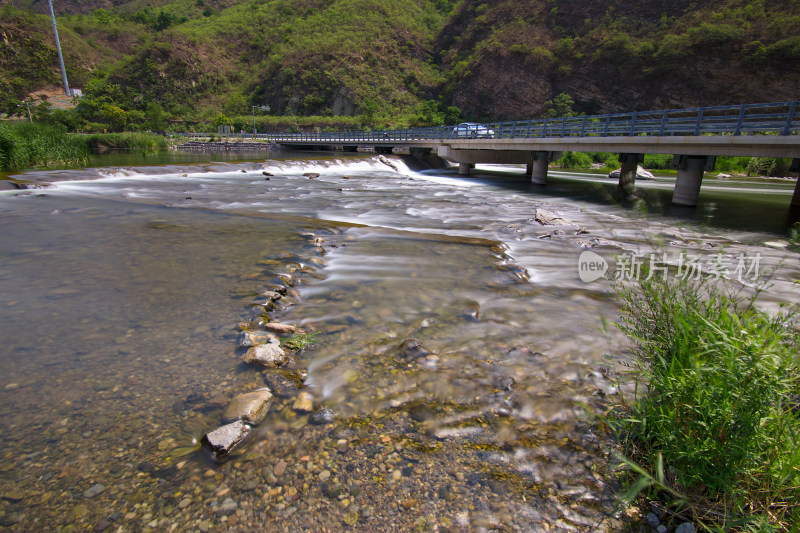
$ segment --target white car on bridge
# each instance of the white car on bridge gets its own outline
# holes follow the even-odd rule
[[[452,134],[457,138],[468,138],[472,139],[481,138],[495,138],[495,132],[484,125],[476,123],[469,123],[465,122],[458,125],[453,129]]]

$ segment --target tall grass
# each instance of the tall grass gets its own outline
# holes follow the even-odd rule
[[[88,146],[82,138],[66,135],[64,127],[56,126],[22,123],[20,124],[0,124],[0,169],[11,170],[39,166],[43,167],[61,165],[78,165],[85,162],[89,154]]]
[[[141,132],[124,132],[120,133],[98,134],[87,135],[85,138],[87,145],[92,153],[100,153],[111,150],[128,150],[140,152],[149,152],[167,148],[167,142],[165,138],[159,135]]]
[[[12,124],[0,122],[0,170],[14,170],[34,167],[75,166],[85,164],[90,153],[100,153],[111,150],[124,149],[146,152],[166,148],[167,142],[163,137],[151,134],[134,132],[88,135],[67,134],[63,126],[24,123]]]
[[[787,530],[800,524],[800,513],[796,504],[800,501],[800,359],[797,324],[794,314],[767,315],[753,307],[754,299],[745,300],[705,283],[655,278],[614,287],[622,310],[618,326],[633,341],[635,358],[628,375],[637,382],[637,394],[610,418],[611,426],[618,431],[628,465],[641,475],[633,490],[649,489],[649,496],[674,506],[674,511],[705,527],[740,528],[765,531]]]

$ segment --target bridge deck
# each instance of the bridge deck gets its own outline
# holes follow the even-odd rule
[[[454,150],[480,150],[557,151],[599,152],[730,156],[800,158],[800,135],[782,136],[769,135],[727,136],[681,136],[591,137],[480,139],[419,139],[381,138],[357,140],[351,138],[332,136],[318,139],[311,135],[300,139],[288,136],[270,135],[268,140],[289,146],[358,146],[409,148],[429,148],[435,151],[442,145]]]

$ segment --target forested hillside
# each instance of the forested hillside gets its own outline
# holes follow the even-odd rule
[[[462,109],[483,116],[514,118],[542,115],[548,108],[547,100],[563,92],[575,99],[577,110],[590,113],[797,99],[800,76],[800,2],[793,0],[597,0],[502,0],[491,2],[467,0],[440,32],[435,45],[442,55],[441,68],[448,79],[443,92],[447,98]]]
[[[264,126],[277,115],[285,117],[320,116],[319,123],[381,126],[452,122],[464,118],[524,119],[558,111],[594,112],[797,99],[800,68],[800,3],[793,0],[650,0],[406,0],[54,0],[71,86],[83,88],[85,96],[69,126],[159,129],[167,127],[190,128],[226,120],[244,126],[253,106],[270,105],[269,115],[257,111],[257,121]],[[61,80],[45,1],[12,0],[0,10],[0,110],[19,111],[18,102],[37,89],[59,86]]]

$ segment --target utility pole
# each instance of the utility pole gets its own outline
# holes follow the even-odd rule
[[[52,0],[48,0],[49,7],[51,15],[52,24],[54,32],[57,51],[61,69],[64,88],[67,96],[73,96],[68,84],[67,76],[57,29]]]
[[[262,111],[266,112],[270,111],[270,107],[267,105],[262,105],[260,106],[250,106],[252,107],[253,119],[253,138],[255,138],[256,134],[255,113],[255,109],[259,107]]]

